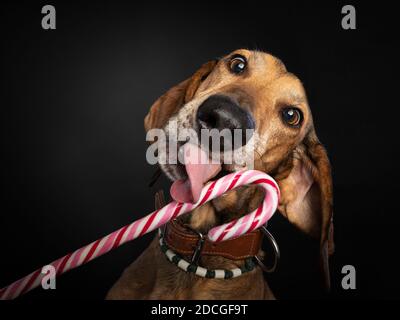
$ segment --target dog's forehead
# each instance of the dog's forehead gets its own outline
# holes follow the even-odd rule
[[[200,85],[195,96],[204,96],[219,92],[225,92],[236,91],[239,87],[248,94],[258,98],[258,102],[268,100],[275,101],[279,99],[284,100],[284,103],[296,103],[305,101],[305,93],[301,81],[293,74],[288,72],[282,61],[276,57],[268,53],[261,51],[242,49],[238,49],[220,58],[214,69]],[[244,56],[247,61],[247,71],[241,75],[234,74],[229,70],[230,62],[238,55]]]
[[[254,50],[238,49],[225,56],[225,60],[236,55],[240,55],[244,56],[247,60],[252,71],[253,75],[261,75],[265,76],[274,77],[279,76],[287,72],[286,68],[282,61],[276,57],[266,52]]]

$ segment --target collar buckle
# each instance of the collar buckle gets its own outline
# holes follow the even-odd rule
[[[187,228],[198,235],[199,239],[196,245],[195,251],[194,252],[191,258],[191,263],[197,265],[202,252],[203,247],[206,237],[201,232],[197,231],[186,225]]]

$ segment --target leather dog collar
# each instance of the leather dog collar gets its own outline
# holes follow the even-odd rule
[[[262,243],[263,233],[259,230],[252,231],[237,238],[215,243],[210,241],[206,236],[202,239],[201,235],[173,220],[168,223],[165,228],[165,234],[164,239],[166,244],[174,251],[184,256],[191,256],[193,262],[199,255],[220,256],[233,260],[242,260],[256,256],[261,248]]]

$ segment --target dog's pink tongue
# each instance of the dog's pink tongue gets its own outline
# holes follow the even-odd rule
[[[173,183],[170,190],[171,197],[178,202],[191,202],[195,203],[199,200],[202,188],[203,188],[204,184],[217,175],[221,168],[221,164],[213,164],[208,158],[207,154],[197,146],[187,142],[183,147],[185,166],[188,177],[186,180],[178,180]]]

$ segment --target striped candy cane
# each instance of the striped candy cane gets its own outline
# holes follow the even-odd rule
[[[54,261],[50,264],[55,268],[57,276],[66,272],[90,261],[116,248],[127,242],[135,239],[158,228],[173,219],[198,207],[230,190],[242,185],[255,184],[265,189],[265,195],[264,200],[260,206],[254,211],[239,219],[223,225],[211,229],[208,234],[209,239],[216,242],[234,238],[251,231],[265,224],[271,217],[277,208],[279,199],[279,189],[277,184],[271,177],[264,173],[255,170],[241,171],[227,175],[205,186],[197,203],[178,203],[174,201],[144,217],[130,224],[59,259]],[[0,290],[0,300],[13,299],[39,286],[44,275],[41,268],[23,278]]]

